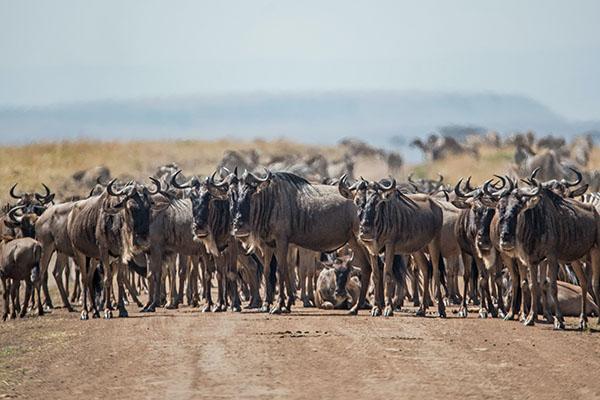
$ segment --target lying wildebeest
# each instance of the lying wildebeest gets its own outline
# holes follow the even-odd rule
[[[354,252],[355,262],[362,270],[362,286],[358,304],[349,311],[355,314],[365,298],[371,270],[366,252],[357,240],[359,224],[356,207],[351,201],[341,196],[335,187],[324,185],[314,185],[292,173],[267,171],[265,178],[260,178],[245,170],[237,185],[232,181],[234,173],[224,180],[229,183],[228,195],[232,209],[234,235],[248,249],[258,248],[263,256],[267,289],[263,311],[269,310],[273,313],[289,312],[294,301],[295,293],[288,271],[287,261],[289,244],[294,244],[314,251],[331,252],[348,243]],[[273,254],[277,262],[277,278],[279,285],[279,297],[275,305],[271,308],[274,289],[269,280]]]
[[[325,267],[318,276],[315,294],[315,303],[316,307],[324,309],[349,309],[355,306],[358,301],[361,289],[360,276],[360,269],[352,266],[352,256],[337,257],[334,261],[322,261]]]
[[[385,300],[384,316],[393,316],[393,299],[395,288],[393,273],[393,263],[395,254],[411,254],[424,275],[424,300],[429,298],[430,277],[428,272],[432,266],[435,288],[440,286],[440,267],[444,266],[440,250],[441,229],[443,222],[443,212],[439,203],[430,196],[421,194],[405,195],[397,188],[395,179],[391,178],[388,182],[371,182],[348,189],[345,177],[339,183],[339,191],[349,198],[353,198],[359,209],[360,225],[359,238],[371,255],[371,263],[374,269],[375,302],[372,313],[379,316]],[[446,316],[441,290],[436,291],[439,317]],[[378,255],[384,251],[383,277],[376,266]],[[424,316],[427,308],[427,303],[423,301],[417,315]],[[424,249],[427,249],[431,259],[431,267],[425,255]]]
[[[538,301],[537,275],[539,263],[545,259],[548,263],[549,291],[549,298],[553,304],[555,329],[564,329],[564,322],[557,298],[557,276],[560,262],[565,263],[578,261],[588,256],[591,258],[593,271],[598,271],[600,267],[600,250],[598,246],[600,242],[600,219],[598,213],[594,207],[569,198],[562,197],[551,190],[543,187],[535,178],[530,178],[531,188],[524,190],[510,185],[505,196],[494,196],[488,200],[495,205],[499,214],[499,240],[501,250],[519,259],[529,270],[531,297],[531,307],[524,324],[532,325],[537,317]],[[582,299],[580,319],[580,329],[587,327],[587,279],[580,269],[576,269],[582,290]]]
[[[2,319],[5,321],[9,313],[9,297],[12,297],[13,307],[11,317],[15,319],[18,299],[17,292],[19,287],[18,282],[25,281],[26,287],[24,303],[21,308],[20,317],[25,316],[32,291],[33,283],[40,279],[40,270],[39,265],[41,254],[41,246],[38,242],[31,238],[20,238],[14,239],[6,237],[0,241],[0,278],[3,288],[3,301],[4,299]],[[38,284],[38,294],[37,298],[38,314],[43,315],[43,311]]]
[[[91,267],[90,259],[94,259],[102,263],[104,270],[105,307],[104,318],[112,318],[112,305],[111,300],[113,273],[111,259],[117,259],[118,305],[120,318],[128,316],[124,303],[124,267],[133,256],[148,249],[150,228],[150,214],[154,204],[151,195],[157,193],[158,187],[152,192],[142,185],[131,183],[115,193],[113,186],[116,180],[112,180],[101,195],[92,197],[74,203],[67,221],[67,232],[73,247],[76,261],[81,270],[83,291],[83,308],[80,319],[88,319],[87,295],[90,296],[95,317],[99,315],[91,290],[95,268]]]

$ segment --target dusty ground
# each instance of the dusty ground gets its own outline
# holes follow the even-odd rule
[[[42,318],[34,317],[0,324],[0,396],[29,398],[291,398],[499,398],[600,398],[600,336],[594,328],[587,332],[554,332],[548,324],[527,328],[515,322],[476,319],[474,312],[466,321],[452,316],[446,320],[413,317],[409,312],[398,313],[390,319],[368,317],[365,310],[356,318],[343,313],[296,308],[291,315],[275,316],[246,312],[239,314],[204,314],[186,307],[176,311],[161,310],[155,314],[139,314],[130,306],[131,318],[125,319],[78,321],[78,314],[59,310]]]

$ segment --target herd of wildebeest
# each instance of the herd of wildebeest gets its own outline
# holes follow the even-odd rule
[[[46,184],[42,193],[19,192],[17,183],[8,191],[14,202],[4,208],[0,262],[4,304],[2,318],[25,316],[30,308],[41,315],[54,305],[47,286],[50,265],[64,307],[73,312],[73,304],[81,302],[81,320],[96,317],[112,318],[114,306],[120,317],[127,317],[126,305],[134,302],[145,312],[154,312],[157,307],[176,308],[185,302],[206,311],[241,311],[243,307],[274,313],[291,313],[299,290],[303,306],[348,310],[351,315],[368,308],[372,316],[391,316],[408,301],[415,303],[417,316],[425,316],[429,306],[437,305],[437,316],[446,318],[446,305],[457,304],[459,317],[467,317],[469,305],[479,306],[479,317],[519,318],[526,325],[534,325],[539,314],[557,329],[565,329],[564,315],[579,316],[579,329],[586,329],[589,315],[599,315],[600,291],[600,193],[589,191],[597,176],[586,168],[593,145],[590,138],[577,138],[571,144],[547,138],[536,140],[533,135],[518,135],[511,144],[516,147],[514,167],[475,185],[468,176],[449,186],[439,179],[412,179],[402,183],[390,176],[375,181],[354,177],[349,156],[342,160],[340,174],[317,180],[298,171],[235,167],[241,157],[221,163],[210,177],[186,176],[175,166],[164,166],[148,183],[99,179],[87,197],[60,202]],[[390,171],[399,168],[400,158],[387,154]],[[149,298],[144,305],[138,298],[145,290]],[[25,285],[23,302],[20,286]]]

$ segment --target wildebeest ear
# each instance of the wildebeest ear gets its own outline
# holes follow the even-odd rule
[[[0,241],[4,242],[8,242],[14,240],[14,237],[9,235],[5,235],[7,234],[1,236]]]
[[[584,184],[584,185],[574,190],[569,193],[569,197],[574,198],[580,196],[582,196],[587,190],[589,186],[589,184]]]
[[[151,207],[152,211],[156,212],[160,212],[168,208],[171,203],[170,202],[167,198],[161,196],[160,198],[154,199]]]
[[[522,209],[525,210],[531,209],[533,208],[538,204],[540,200],[540,196],[538,195],[530,197],[529,197],[526,202],[525,207]]]
[[[116,214],[120,212],[124,207],[126,203],[127,199],[126,196],[124,199],[115,204],[111,204],[110,200],[112,199],[110,198],[105,199],[103,204],[102,207],[103,211],[109,214]]]
[[[256,189],[256,193],[258,193],[263,190],[267,188],[270,185],[271,181],[270,179],[264,182],[260,182]]]
[[[456,198],[451,201],[451,202],[454,206],[460,209],[468,209],[470,208],[470,204],[468,202],[461,198]]]
[[[327,269],[332,269],[334,265],[335,264],[331,261],[321,261],[322,266],[326,268]]]

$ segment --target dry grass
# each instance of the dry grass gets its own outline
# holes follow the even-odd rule
[[[226,149],[236,150],[255,149],[263,156],[282,154],[309,155],[320,152],[330,159],[341,156],[341,150],[335,147],[320,147],[301,144],[286,140],[265,141],[261,140],[246,141],[220,140],[209,141],[203,140],[171,141],[100,142],[83,140],[15,146],[0,147],[0,200],[8,200],[8,188],[17,181],[21,190],[41,190],[40,183],[45,182],[53,189],[61,187],[63,183],[69,180],[74,172],[105,164],[110,169],[113,177],[145,179],[155,171],[158,166],[173,162],[179,164],[185,172],[206,175],[211,173]],[[398,178],[403,180],[411,171],[418,177],[436,178],[438,172],[443,174],[447,183],[455,182],[459,177],[473,176],[473,182],[482,182],[493,174],[506,172],[513,158],[514,147],[497,148],[481,148],[479,160],[467,155],[458,156],[439,161],[406,166]],[[378,179],[387,175],[387,168],[383,160],[359,159],[356,164],[355,173],[368,179]],[[589,166],[594,169],[600,169],[600,148],[595,148]]]

